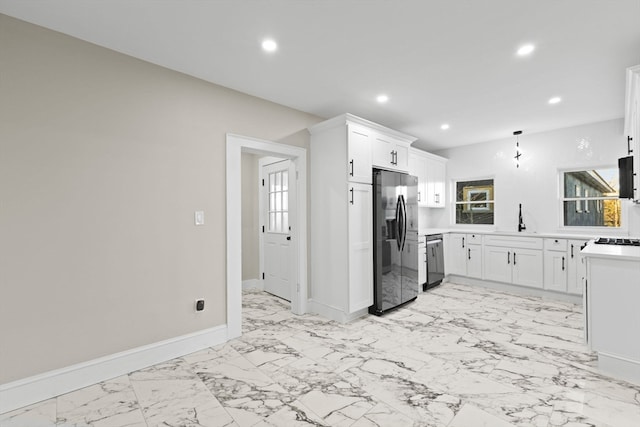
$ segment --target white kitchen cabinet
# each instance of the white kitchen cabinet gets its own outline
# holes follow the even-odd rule
[[[358,182],[372,184],[372,147],[373,141],[371,129],[351,124],[347,124],[347,148],[349,165],[347,179],[352,182]]]
[[[409,154],[409,174],[418,177],[418,205],[426,207],[427,193],[427,159],[421,150],[411,148]]]
[[[483,250],[484,256],[484,279],[513,284],[539,288],[543,288],[543,266],[542,241],[537,238],[501,236],[485,236],[484,241],[485,245]]]
[[[419,236],[418,249],[418,282],[420,286],[426,283],[427,279],[427,258],[426,237],[423,235]]]
[[[640,203],[640,65],[638,65],[627,69],[625,121],[625,133],[627,137],[627,147],[629,155],[633,155],[634,185],[634,195],[633,199],[635,203]]]
[[[492,246],[485,246],[484,249],[485,271],[485,279],[499,282],[508,283],[512,283],[512,250],[506,247]]]
[[[445,183],[446,167],[446,163],[447,159],[433,155],[428,155],[427,160],[426,197],[425,206],[433,208],[444,208],[446,205],[446,187]]]
[[[448,256],[447,269],[447,273],[457,275],[476,278],[482,278],[482,253],[481,236],[474,234],[451,233],[446,246]]]
[[[543,287],[543,258],[542,251],[538,250],[524,249],[515,249],[513,255],[513,284],[532,287],[541,288]]]
[[[586,277],[586,266],[585,259],[580,250],[585,247],[588,242],[587,240],[572,240],[574,239],[568,241],[567,260],[567,292],[572,294],[581,295],[583,294],[584,286],[584,281]]]
[[[409,171],[409,148],[412,141],[398,138],[392,135],[378,133],[374,135],[373,146],[373,165],[380,168],[408,173]]]
[[[409,173],[418,177],[419,183],[418,187],[419,195],[419,206],[434,208],[444,208],[446,205],[446,189],[445,180],[447,159],[424,151],[411,148],[409,155]]]
[[[309,309],[333,320],[345,322],[366,314],[369,306],[373,304],[373,250],[372,161],[374,136],[388,135],[411,142],[411,137],[349,114],[345,114],[310,127],[310,231],[311,272]]]
[[[466,264],[467,266],[466,257],[466,234],[452,233],[449,234],[447,243],[445,247],[447,254],[447,261],[446,270],[448,274],[466,276],[467,271]]]
[[[366,308],[373,304],[373,244],[371,207],[373,202],[372,197],[372,185],[357,183],[351,183],[349,191],[348,232],[349,260],[349,281],[348,285],[349,293],[348,303],[349,313],[353,313]]]
[[[478,278],[482,278],[482,269],[483,265],[482,258],[482,246],[479,244],[468,244],[467,249],[467,277]]]
[[[632,247],[619,247],[614,250],[590,243],[584,251],[587,262],[587,277],[584,296],[586,317],[585,330],[588,345],[591,350],[598,353],[598,367],[603,371],[631,382],[640,383],[640,340],[636,333],[640,328],[640,311],[637,306],[640,299],[640,286],[637,285],[640,272],[640,251]]]
[[[544,289],[560,292],[567,292],[568,270],[567,247],[567,241],[563,239],[545,239],[544,244]]]

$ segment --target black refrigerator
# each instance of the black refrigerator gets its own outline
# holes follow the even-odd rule
[[[379,315],[416,299],[419,291],[418,274],[418,253],[417,249],[418,227],[417,177],[403,173],[374,169],[373,176],[374,271],[374,304],[368,309],[371,314]]]

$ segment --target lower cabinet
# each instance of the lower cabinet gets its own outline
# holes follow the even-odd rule
[[[582,295],[584,289],[586,277],[586,261],[580,250],[587,246],[588,240],[568,240],[567,261],[567,292],[573,294]]]
[[[420,287],[427,282],[427,258],[426,237],[423,235],[419,236],[418,249],[418,282]]]
[[[589,241],[585,239],[561,239],[525,236],[502,235],[488,233],[483,235],[463,233],[451,233],[448,237],[448,243],[445,247],[447,254],[446,273],[450,274],[528,287],[543,289],[566,294],[582,295],[585,287],[586,263],[581,251]]]
[[[543,269],[544,263],[542,249],[542,243],[539,238],[485,235],[484,257],[485,261],[484,278],[488,280],[538,288],[543,288]]]
[[[353,313],[362,309],[367,308],[373,304],[373,244],[371,207],[373,203],[372,196],[372,186],[367,184],[350,183],[350,194],[348,218],[349,278],[348,289],[348,312]]]
[[[478,278],[482,278],[482,255],[481,236],[476,234],[471,234],[452,233],[446,246],[448,255],[448,261],[446,269],[447,273],[457,275]]]
[[[543,268],[543,262],[542,251],[529,249],[492,246],[485,246],[484,250],[485,268],[485,279],[500,282],[532,287],[542,288],[543,282],[542,274]]]
[[[543,258],[542,251],[538,250],[522,249],[514,249],[513,256],[513,284],[539,288],[543,288]]]
[[[567,255],[567,241],[563,239],[544,239],[544,266],[545,270],[544,277],[544,289],[567,293],[568,264]]]

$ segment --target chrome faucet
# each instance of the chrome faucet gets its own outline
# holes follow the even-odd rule
[[[523,221],[522,212],[522,204],[519,204],[519,218],[518,231],[521,232],[524,230],[526,230],[526,227]]]

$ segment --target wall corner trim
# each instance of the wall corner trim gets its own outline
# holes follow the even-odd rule
[[[218,345],[228,341],[227,325],[225,324],[117,353],[95,359],[0,385],[0,415],[20,408],[88,386],[166,361],[210,347]]]

